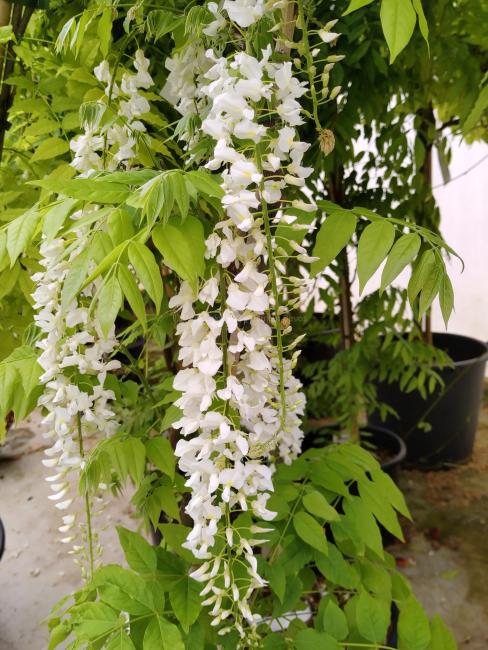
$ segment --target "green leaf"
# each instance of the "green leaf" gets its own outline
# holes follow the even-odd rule
[[[37,227],[40,218],[40,214],[37,209],[36,205],[24,214],[11,221],[7,229],[7,249],[12,267],[19,256],[25,251],[31,240]]]
[[[181,546],[185,541],[191,529],[181,524],[169,523],[167,524],[160,524],[159,527],[165,541],[171,549],[181,557],[191,563],[195,562],[195,558],[191,551]]]
[[[356,227],[357,219],[354,214],[345,210],[339,209],[330,214],[323,223],[318,233],[312,255],[319,258],[319,260],[311,264],[311,273],[315,275],[326,268],[349,243]]]
[[[13,31],[12,25],[4,25],[0,27],[0,44],[2,44],[6,43],[10,41],[16,41],[15,34]]]
[[[435,257],[435,265],[431,272],[425,279],[421,292],[420,292],[418,317],[421,317],[429,308],[439,292],[443,275],[445,275],[445,271],[442,263],[438,263],[438,261]]]
[[[133,615],[144,615],[150,612],[157,612],[159,607],[163,607],[164,595],[160,589],[155,599],[153,590],[149,587],[149,583],[140,576],[118,565],[106,565],[97,570],[93,578],[93,584],[98,590],[102,601],[119,611],[126,611]]]
[[[286,575],[282,567],[281,567],[276,564],[266,564],[266,577],[268,581],[269,585],[278,598],[282,604],[284,599],[285,594],[286,584]]]
[[[478,97],[471,111],[462,125],[462,129],[465,134],[476,127],[488,107],[488,84],[482,88]]]
[[[171,186],[168,180],[168,172],[163,172],[145,183],[134,196],[129,199],[128,203],[133,206],[142,208],[144,215],[148,217],[153,224],[159,216],[166,222],[173,208],[174,199]]]
[[[383,30],[390,52],[390,63],[392,63],[409,42],[413,33],[416,22],[416,14],[412,4],[411,0],[382,0],[380,14],[381,22]]]
[[[380,220],[372,223],[367,226],[360,237],[358,248],[358,269],[359,286],[360,294],[364,289],[365,285],[386,257],[392,246],[395,236],[395,227],[387,220]]]
[[[157,561],[155,552],[151,545],[140,535],[122,527],[117,527],[117,531],[120,543],[124,551],[125,557],[127,562],[132,569],[139,573],[153,573],[156,571]]]
[[[425,284],[428,278],[433,272],[435,268],[435,256],[432,249],[427,249],[422,255],[420,259],[414,268],[409,282],[407,291],[409,300],[412,306],[417,296],[421,291]]]
[[[316,491],[313,491],[306,494],[303,498],[303,503],[306,509],[312,514],[328,521],[339,520],[339,516],[336,510],[330,505],[322,494]]]
[[[394,244],[389,254],[382,273],[380,290],[382,291],[395,280],[395,279],[401,272],[417,255],[421,244],[421,238],[415,233],[409,233],[401,236]]]
[[[356,619],[358,630],[364,638],[375,643],[381,643],[385,641],[389,623],[389,607],[387,603],[377,600],[365,591],[361,591],[356,602]]]
[[[179,24],[180,19],[176,18],[174,14],[170,12],[162,10],[152,10],[147,15],[147,27],[149,36],[157,40],[169,33]]]
[[[123,203],[129,195],[130,191],[125,185],[99,180],[79,178],[70,180],[65,178],[61,183],[58,178],[47,179],[31,181],[28,184],[37,186],[60,195],[63,195],[84,200],[86,202],[91,202],[103,204],[116,204]]]
[[[148,457],[153,464],[171,478],[174,478],[176,460],[173,449],[168,439],[161,436],[152,438],[146,442],[146,452]]]
[[[201,170],[196,171],[191,171],[186,173],[186,180],[200,193],[208,196],[220,199],[224,196],[224,192],[216,178],[219,178]]]
[[[315,559],[317,567],[323,576],[329,581],[336,585],[349,589],[354,589],[358,586],[359,580],[359,576],[355,569],[346,561],[341,553],[333,543],[328,543],[328,556],[326,557],[317,553]]]
[[[77,637],[81,639],[94,639],[108,634],[118,626],[119,619],[116,613],[112,608],[105,604],[100,602],[87,602],[73,608],[74,614],[75,626]]]
[[[427,650],[431,640],[430,624],[423,608],[415,598],[411,597],[406,603],[401,606],[398,627],[398,646],[399,650]]]
[[[42,160],[52,159],[69,151],[69,143],[63,139],[55,137],[51,137],[43,141],[36,149],[30,158],[31,162],[34,162]]]
[[[296,532],[299,537],[308,544],[325,555],[327,555],[328,549],[324,529],[312,516],[304,512],[299,512],[293,516],[293,524]]]
[[[359,9],[372,3],[374,1],[372,0],[350,0],[350,4],[346,10],[342,15],[344,16],[349,14]]]
[[[172,173],[168,175],[168,180],[171,185],[174,198],[178,206],[182,220],[185,220],[188,215],[189,205],[189,196],[185,181],[181,173]]]
[[[89,249],[85,248],[83,252],[78,255],[72,262],[65,279],[61,293],[61,303],[62,309],[66,310],[75,298],[84,283],[90,262]]]
[[[424,12],[422,4],[422,0],[413,0],[413,6],[418,17],[420,31],[422,35],[428,46],[429,46],[429,29],[427,21]]]
[[[184,576],[181,581],[177,583],[169,593],[170,601],[174,612],[184,631],[187,633],[190,627],[197,619],[202,608],[200,593],[202,589],[202,585],[188,576]]]
[[[332,638],[329,634],[312,629],[306,629],[298,632],[295,638],[294,648],[297,650],[341,650],[341,647],[334,638]]]
[[[133,275],[128,268],[121,264],[118,268],[118,280],[123,293],[135,315],[138,321],[141,325],[144,331],[147,331],[147,320],[144,300],[136,283]]]
[[[380,469],[370,471],[371,478],[377,486],[379,493],[383,494],[397,511],[408,519],[411,519],[411,515],[402,493],[389,475]]]
[[[325,608],[322,619],[322,623],[323,627],[334,639],[341,640],[345,639],[348,634],[348,626],[346,617],[344,613],[340,608],[333,600],[329,600]]]
[[[157,616],[150,621],[144,635],[143,650],[186,650],[180,632],[176,626],[160,616]]]
[[[128,251],[129,259],[146,291],[156,306],[157,313],[159,313],[163,296],[163,285],[160,270],[152,252],[144,245],[137,242],[131,242]]]
[[[444,272],[441,277],[439,291],[439,301],[443,318],[446,328],[448,324],[449,319],[454,307],[454,294],[452,284],[447,272]]]
[[[376,554],[380,558],[384,558],[383,546],[380,531],[375,519],[370,510],[359,497],[350,497],[343,503],[344,511],[347,518],[347,522],[356,533],[356,537]]]
[[[390,504],[385,495],[379,488],[380,487],[366,478],[358,482],[359,494],[364,503],[371,511],[379,522],[391,533],[400,540],[404,541],[403,533],[398,521],[397,515]]]
[[[436,614],[432,619],[430,624],[431,634],[431,641],[429,646],[429,650],[458,650],[457,644],[451,631],[438,614]]]
[[[135,650],[135,647],[132,641],[125,631],[121,629],[117,633],[113,638],[111,638],[109,643],[105,646],[106,650]]]
[[[49,642],[47,650],[54,650],[70,635],[71,631],[70,625],[65,622],[61,622],[61,623],[55,626],[50,632]]]
[[[111,40],[112,22],[113,10],[111,5],[104,8],[104,9],[97,25],[97,34],[99,41],[100,52],[105,59],[108,54]]]
[[[98,295],[97,316],[102,332],[107,339],[113,327],[117,316],[120,310],[122,303],[122,291],[118,281],[113,273],[103,285]]]
[[[197,218],[189,216],[185,221],[177,225],[168,223],[159,225],[153,232],[152,236],[154,244],[161,253],[165,264],[179,275],[182,279],[187,281],[196,292],[198,284],[198,277],[203,277],[205,270],[205,238],[202,224]]]
[[[76,199],[66,199],[56,203],[44,214],[43,225],[43,233],[48,241],[50,241],[54,238],[72,210],[79,201]]]

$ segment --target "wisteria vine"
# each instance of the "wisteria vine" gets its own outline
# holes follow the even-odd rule
[[[266,528],[258,526],[238,527],[238,514],[251,510],[259,520],[273,520],[274,514],[266,506],[273,487],[274,460],[292,461],[300,451],[303,434],[299,425],[305,404],[300,382],[293,376],[298,339],[285,347],[283,338],[292,331],[286,314],[289,306],[280,303],[290,282],[286,265],[288,256],[272,234],[280,223],[303,229],[286,207],[312,212],[316,206],[307,197],[288,199],[304,188],[313,170],[301,164],[310,144],[299,140],[297,129],[304,121],[299,100],[309,89],[309,84],[296,78],[291,61],[274,62],[271,45],[255,55],[239,49],[220,57],[216,46],[207,50],[192,44],[166,63],[170,73],[162,95],[172,100],[183,114],[191,109],[202,117],[201,131],[214,141],[213,155],[205,167],[221,173],[224,217],[206,241],[206,257],[216,262],[213,275],[196,294],[187,282],[170,302],[170,307],[182,309],[178,330],[182,368],[176,376],[173,386],[183,394],[176,402],[183,415],[173,426],[183,434],[176,447],[180,467],[192,492],[186,511],[195,522],[184,546],[205,562],[191,576],[205,584],[202,594],[221,635],[235,627],[247,644],[254,644],[259,617],[250,608],[253,591],[267,584],[259,574],[252,546],[262,543]],[[255,24],[264,14],[265,2],[226,2],[222,5],[236,33]],[[230,26],[214,2],[207,4],[215,19],[203,32],[217,39],[220,31]],[[292,242],[298,262],[312,262],[305,248]],[[290,294],[300,300],[300,280],[296,280]],[[190,144],[198,135],[188,132],[185,137]]]

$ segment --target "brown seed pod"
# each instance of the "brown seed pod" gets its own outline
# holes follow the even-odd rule
[[[321,132],[319,136],[319,145],[321,150],[326,156],[330,154],[333,150],[335,146],[335,137],[333,133],[330,129],[325,128]]]

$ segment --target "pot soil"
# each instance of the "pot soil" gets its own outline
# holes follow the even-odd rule
[[[388,404],[397,412],[398,419],[390,415],[383,422],[377,412],[368,417],[368,424],[375,426],[381,424],[399,434],[408,446],[407,461],[411,464],[426,468],[462,463],[468,461],[472,453],[483,391],[485,366],[488,356],[488,345],[470,337],[444,333],[434,333],[433,342],[435,346],[446,351],[454,363],[453,367],[437,370],[444,383],[444,387],[439,388],[425,399],[416,391],[408,394],[401,391],[398,384],[380,383],[377,387],[379,401]],[[425,430],[420,426],[423,422],[427,423],[429,430]]]
[[[399,468],[407,456],[407,451],[405,443],[397,434],[381,426],[369,426],[361,428],[361,437],[365,447],[376,457],[382,468],[393,480],[397,480]],[[309,431],[305,436],[302,447],[303,451],[312,448],[320,448],[332,443],[333,435],[338,433],[339,429],[336,424],[319,431]]]

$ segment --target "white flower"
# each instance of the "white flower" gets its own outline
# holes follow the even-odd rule
[[[223,7],[227,12],[230,19],[241,27],[245,28],[248,27],[258,20],[264,13],[264,0],[225,0]]]
[[[233,132],[236,137],[242,139],[249,139],[255,142],[259,142],[266,133],[267,128],[250,120],[242,120],[234,126]]]

